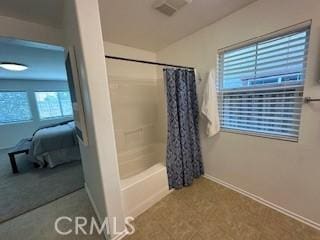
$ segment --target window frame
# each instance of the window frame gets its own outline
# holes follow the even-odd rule
[[[63,111],[60,98],[59,95],[60,92],[67,92],[71,93],[67,90],[37,90],[33,92],[36,106],[37,108],[37,112],[39,120],[40,121],[47,121],[60,119],[71,118],[73,117],[73,113],[70,115],[65,115],[64,116]],[[58,95],[59,109],[60,107],[61,116],[54,117],[42,118],[41,118],[39,106],[36,94],[39,93],[57,93]],[[72,101],[71,103],[71,108],[72,106]]]
[[[308,51],[310,44],[311,24],[311,20],[283,29],[267,34],[263,35],[259,37],[247,40],[218,50],[217,57],[217,76],[216,87],[218,99],[218,105],[223,104],[223,93],[229,91],[240,92],[261,91],[269,89],[276,90],[283,88],[296,88],[294,89],[302,88],[302,99],[304,94],[304,87],[306,79],[308,63],[309,58],[308,55]],[[308,39],[305,59],[302,75],[302,79],[297,86],[297,81],[292,81],[295,83],[277,84],[270,84],[260,87],[258,83],[257,86],[250,86],[242,88],[231,88],[222,90],[223,82],[223,67],[220,66],[221,62],[221,56],[226,52],[234,50],[239,50],[246,47],[266,41],[282,37],[286,35],[293,34],[300,31],[306,31],[308,35],[306,38]],[[297,137],[289,137],[279,134],[273,133],[254,132],[254,129],[250,130],[243,130],[221,127],[221,131],[223,132],[263,138],[280,140],[294,142],[298,142],[300,138],[303,108],[303,101],[300,110],[298,132]],[[220,124],[222,125],[222,121],[220,116]],[[221,115],[219,109],[219,116]]]
[[[0,122],[0,128],[1,126],[12,125],[21,124],[25,123],[29,123],[34,121],[34,118],[31,106],[30,102],[31,104],[29,93],[27,90],[13,89],[8,89],[10,90],[4,89],[0,89],[0,93],[3,92],[7,93],[11,92],[26,93],[27,100],[29,112],[30,112],[30,119],[26,120],[15,121],[11,122],[3,123]]]

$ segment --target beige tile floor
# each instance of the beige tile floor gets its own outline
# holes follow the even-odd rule
[[[204,178],[200,178],[194,182],[192,186],[173,192],[151,208],[138,217],[134,222],[136,231],[133,235],[125,237],[125,240],[233,240],[320,240],[320,232],[291,218],[235,192]]]

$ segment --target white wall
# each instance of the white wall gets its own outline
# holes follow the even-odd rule
[[[100,218],[110,217],[110,227],[114,228],[113,217],[117,217],[117,230],[124,230],[124,222],[120,194],[120,188],[118,168],[116,158],[116,150],[113,130],[111,109],[107,84],[107,79],[106,70],[104,62],[104,51],[99,13],[98,0],[87,1],[75,0],[65,1],[65,8],[62,16],[64,19],[63,29],[58,29],[51,27],[7,17],[0,16],[0,37],[12,37],[22,39],[59,45],[63,45],[67,47],[74,46],[78,55],[79,69],[83,86],[83,93],[87,124],[89,136],[89,146],[81,146],[81,152],[86,184],[92,196],[90,196]]]
[[[117,147],[118,152],[123,152],[134,148],[153,144],[160,141],[159,134],[161,131],[159,122],[161,119],[161,111],[163,104],[164,92],[161,86],[163,79],[161,78],[158,79],[157,66],[126,61],[109,59],[106,59],[107,66],[110,92]],[[108,42],[105,42],[105,46],[106,54],[114,56],[152,61],[156,61],[156,53]]]
[[[21,39],[41,42],[62,45],[63,43],[63,39],[62,30],[48,26],[38,24],[17,19],[3,16],[0,16],[0,37],[11,37]]]
[[[124,230],[124,222],[120,194],[120,188],[118,168],[116,158],[116,150],[113,130],[111,109],[107,84],[107,79],[106,70],[104,62],[104,51],[99,13],[98,0],[85,1],[77,0],[69,0],[65,2],[65,8],[62,16],[64,19],[63,29],[58,29],[51,27],[7,17],[0,16],[0,37],[12,37],[22,39],[59,45],[63,45],[67,47],[74,46],[78,55],[79,69],[82,81],[84,101],[89,138],[89,146],[81,146],[81,152],[86,184],[92,196],[90,196],[100,218],[110,217],[110,227],[114,228],[113,217],[117,217],[117,230]]]
[[[297,143],[222,132],[216,137],[209,139],[202,136],[202,148],[206,173],[265,199],[284,208],[320,224],[320,186],[320,103],[315,103],[303,106],[300,135],[300,139]],[[260,0],[243,9],[169,46],[158,53],[159,61],[195,66],[203,78],[207,75],[209,69],[216,66],[217,50],[223,47],[277,30],[309,19],[313,20],[310,43],[309,55],[305,89],[305,96],[320,97],[320,85],[319,81],[320,63],[320,0]]]
[[[31,121],[16,123],[0,125],[1,138],[0,139],[0,149],[4,148],[8,148],[13,146],[19,142],[23,138],[28,138],[32,137],[33,132],[42,126],[60,122],[71,119],[71,117],[67,118],[61,118],[49,120],[40,120],[34,94],[35,91],[53,91],[68,90],[68,86],[67,81],[60,81],[48,80],[44,81],[38,80],[6,80],[0,79],[0,91],[27,91],[30,108],[33,118]]]
[[[124,178],[142,171],[159,162],[163,162],[165,153],[165,142],[162,141],[162,135],[165,135],[165,130],[162,126],[165,117],[164,110],[164,101],[163,78],[158,78],[158,67],[154,65],[143,64],[134,62],[110,59],[106,59],[107,68],[112,109],[113,121],[117,147],[120,177]],[[156,61],[156,53],[113,43],[106,42],[104,43],[106,55],[151,61]],[[133,152],[135,161],[131,161]]]
[[[115,226],[113,217],[116,217],[116,226],[118,231],[123,231],[125,227],[120,194],[120,183],[114,134],[107,74],[105,65],[104,50],[99,12],[98,4],[98,0],[85,1],[79,0],[66,1],[64,16],[64,35],[66,47],[74,46],[76,52],[79,74],[82,90],[85,114],[87,125],[89,142],[89,146],[80,145],[81,152],[86,184],[90,196],[99,218],[103,221],[105,217],[109,217],[110,228],[114,229]]]
[[[63,39],[62,30],[48,26],[38,24],[4,16],[0,16],[0,37],[8,37],[39,42],[52,44],[63,45]],[[0,143],[0,148],[9,146],[15,143],[19,137],[14,135],[8,136],[8,132],[14,128],[14,132],[21,131],[21,136],[26,137],[30,136],[30,133],[36,129],[39,124],[35,124],[17,125],[15,124],[5,129],[1,127],[1,133],[8,137],[6,141],[1,139],[6,139],[5,137],[1,138]],[[60,88],[60,83],[54,85],[50,84],[51,89]],[[0,87],[3,87],[5,83],[1,79]],[[23,87],[23,83],[15,86],[19,88]],[[27,129],[28,126],[31,129]],[[49,121],[45,123],[50,123]]]
[[[104,44],[105,50],[105,54],[108,55],[121,57],[151,61],[155,61],[157,57],[156,53],[151,51],[144,50],[123,45],[105,41]],[[144,75],[147,73],[144,71],[140,71],[135,73]],[[153,66],[149,69],[154,73],[155,69],[155,66]],[[145,66],[145,64],[140,64],[141,67]],[[129,64],[128,67],[130,68]],[[109,70],[108,73],[109,75]]]

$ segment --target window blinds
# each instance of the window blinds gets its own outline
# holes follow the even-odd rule
[[[219,53],[219,81],[218,86],[220,119],[222,128],[237,131],[290,139],[291,140],[298,140],[302,102],[305,73],[309,40],[309,32],[310,26],[285,34],[267,39],[261,40],[239,48],[223,51]]]
[[[18,92],[12,91],[0,91],[0,125],[4,124],[20,122],[28,121],[32,120],[32,115],[28,98],[28,96],[27,92],[23,91]]]

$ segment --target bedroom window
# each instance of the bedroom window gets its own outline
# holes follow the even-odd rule
[[[250,44],[227,50],[223,50],[219,52],[218,81],[219,109],[221,125],[224,130],[229,131],[297,141],[299,136],[300,117],[303,99],[304,82],[308,47],[310,26],[275,36],[259,38],[259,41],[251,41]]]
[[[4,124],[20,122],[28,121],[32,120],[32,115],[30,109],[27,92],[22,92],[24,91],[19,92],[9,91],[0,91],[0,124]]]
[[[69,117],[73,114],[71,101],[70,97],[70,93],[67,91],[59,91],[57,92],[35,92],[35,95],[39,113],[40,119],[43,120],[53,118]]]

